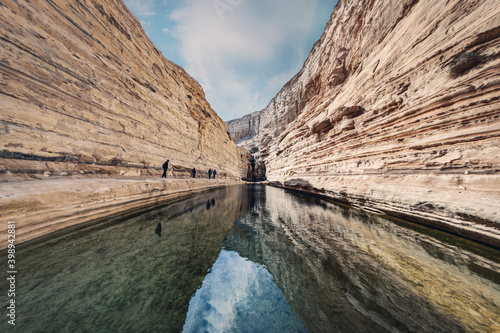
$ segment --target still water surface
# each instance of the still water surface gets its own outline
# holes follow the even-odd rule
[[[323,199],[285,190],[257,185],[249,185],[210,191],[161,207],[127,217],[112,218],[105,224],[64,235],[52,241],[22,246],[18,251],[17,314],[15,330],[21,332],[371,332],[500,332],[500,253],[494,249],[405,222],[392,221],[351,208],[341,207]],[[6,306],[6,283],[2,281],[2,305]],[[5,317],[0,324],[0,330],[7,333]]]

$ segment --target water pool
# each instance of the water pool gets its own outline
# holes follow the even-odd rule
[[[348,332],[500,332],[500,255],[498,251],[460,238],[402,221],[393,221],[352,208],[340,206],[318,197],[261,185],[246,185],[206,192],[124,218],[116,217],[101,225],[65,234],[49,241],[19,245],[17,256],[16,330],[20,332]],[[0,324],[1,332],[9,326],[5,317]],[[3,297],[3,309],[8,305]],[[2,290],[8,285],[3,281]]]

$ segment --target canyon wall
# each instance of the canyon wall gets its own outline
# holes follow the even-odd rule
[[[361,210],[342,207],[306,194],[284,192],[280,189],[262,186],[248,186],[247,190],[251,212],[238,220],[224,242],[224,250],[237,252],[243,257],[263,265],[271,272],[273,279],[286,296],[293,310],[299,314],[309,332],[497,332],[500,328],[500,323],[497,319],[500,310],[493,300],[500,298],[500,291],[492,285],[492,277],[500,273],[500,263],[482,257],[461,247],[468,244],[477,249],[477,244],[435,231],[428,234],[419,226],[415,230]],[[446,276],[453,276],[451,280],[443,282]],[[475,310],[471,312],[471,302]]]
[[[421,222],[490,243],[500,244],[498,225],[500,218],[500,3],[493,0],[456,1],[450,0],[341,0],[337,4],[321,38],[313,47],[301,71],[287,83],[267,107],[259,113],[259,127],[253,130],[254,135],[240,136],[240,145],[256,152],[257,159],[265,162],[268,179],[277,185],[320,193],[380,213],[390,214]]]
[[[260,127],[260,116],[261,112],[257,111],[238,119],[233,120],[226,122],[227,128],[235,142],[239,143],[246,140],[251,139],[257,135]]]
[[[179,177],[187,177],[194,166],[201,172],[216,168],[219,175],[238,178],[243,168],[241,152],[227,132],[225,124],[211,108],[200,85],[180,67],[165,59],[145,34],[139,22],[130,12],[121,0],[50,0],[44,1],[6,0],[0,3],[0,181],[8,181],[30,179],[92,177],[160,177],[164,160],[170,159],[170,172]]]

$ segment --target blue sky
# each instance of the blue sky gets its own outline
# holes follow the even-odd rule
[[[320,37],[337,1],[333,0],[124,0],[127,6],[139,20],[148,36],[165,57],[181,66],[202,85],[209,103],[224,121],[238,118],[249,113],[263,109],[287,81],[293,77],[301,68],[313,45]]]

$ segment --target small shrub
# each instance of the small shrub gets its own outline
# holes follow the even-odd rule
[[[475,67],[485,62],[485,57],[477,52],[465,52],[452,62],[450,66],[451,75],[455,78],[466,73]]]

